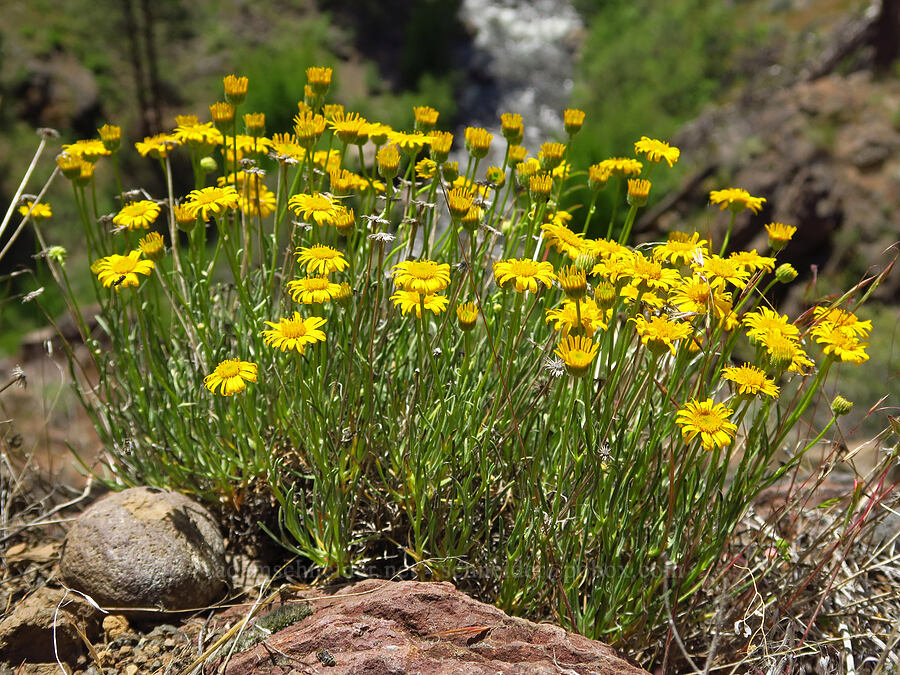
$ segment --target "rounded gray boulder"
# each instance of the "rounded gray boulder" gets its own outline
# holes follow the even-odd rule
[[[80,515],[66,537],[60,563],[61,577],[66,584],[90,596],[103,607],[179,610],[205,606],[216,599],[225,585],[226,571],[224,543],[217,524],[209,512],[185,496],[174,492],[138,487],[111,494],[95,503]]]

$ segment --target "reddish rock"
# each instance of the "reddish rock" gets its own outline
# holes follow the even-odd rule
[[[584,673],[636,675],[647,672],[628,663],[608,646],[548,624],[539,624],[509,616],[495,607],[477,601],[456,590],[451,583],[396,582],[369,579],[314,601],[313,615],[278,632],[251,649],[232,657],[225,671],[229,675],[284,673],[292,669],[306,673],[310,665],[322,674],[363,673],[370,675],[413,673],[469,674],[522,673]],[[217,672],[219,663],[206,671]],[[326,664],[331,654],[335,665]]]

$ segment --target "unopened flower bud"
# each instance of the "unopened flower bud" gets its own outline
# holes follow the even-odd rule
[[[206,156],[200,159],[200,166],[201,170],[205,173],[211,173],[217,171],[218,167],[216,160],[211,156]]]
[[[831,404],[831,409],[835,416],[841,416],[850,413],[854,405],[854,403],[839,395],[837,395],[833,400]]]
[[[789,263],[784,263],[775,270],[776,279],[781,283],[786,284],[791,282],[797,278],[798,274],[797,270]]]

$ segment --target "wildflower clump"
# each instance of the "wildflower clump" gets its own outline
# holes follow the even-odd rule
[[[521,113],[504,112],[495,132],[470,126],[461,140],[434,127],[445,119],[426,102],[406,111],[407,125],[395,128],[334,102],[331,67],[310,66],[295,106],[286,111],[245,111],[251,80],[234,74],[223,79],[224,98],[202,115],[179,115],[165,132],[119,148],[123,130],[106,125],[96,138],[68,145],[55,162],[75,196],[92,268],[79,270],[97,302],[97,325],[108,348],[92,350],[97,386],[76,383],[107,448],[109,474],[122,481],[185,490],[225,510],[246,510],[250,494],[278,507],[267,530],[324,576],[351,578],[381,559],[408,560],[410,575],[458,582],[471,568],[485,571],[472,584],[508,611],[555,617],[581,633],[623,644],[637,636],[667,636],[671,619],[693,615],[693,594],[707,591],[741,517],[764,486],[801,464],[828,372],[866,362],[875,328],[858,307],[870,288],[864,283],[838,300],[818,297],[806,313],[789,317],[773,303],[799,272],[779,257],[796,233],[791,225],[759,222],[767,200],[736,187],[711,191],[706,228],[631,236],[642,210],[659,198],[657,176],[681,161],[679,148],[646,136],[585,168],[573,159],[591,115],[576,109],[565,110],[559,136],[526,143]],[[163,194],[118,191],[111,220],[95,212],[92,196],[125,153],[165,173]],[[75,266],[49,245],[44,252],[87,344],[97,344],[67,284]],[[768,248],[735,251],[728,241],[736,217],[748,219]],[[18,208],[42,233],[50,209],[32,199]],[[834,415],[851,413],[848,402],[834,399]],[[273,120],[293,118],[290,127],[270,129]],[[779,455],[796,438],[799,450]]]

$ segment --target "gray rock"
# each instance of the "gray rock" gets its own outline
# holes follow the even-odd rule
[[[141,487],[109,495],[91,506],[79,517],[65,539],[60,566],[61,576],[68,585],[89,595],[102,606],[120,608],[158,608],[173,610],[201,607],[216,599],[223,588],[226,575],[224,545],[218,526],[208,511],[181,494]]]
[[[59,589],[42,587],[21,601],[12,612],[0,621],[0,660],[17,665],[24,661],[45,663],[54,659],[54,632],[58,656],[63,662],[72,663],[85,651],[85,645],[78,633],[78,628],[90,639],[96,639],[100,632],[100,612],[79,596]],[[58,667],[53,663],[54,672],[59,673]]]

